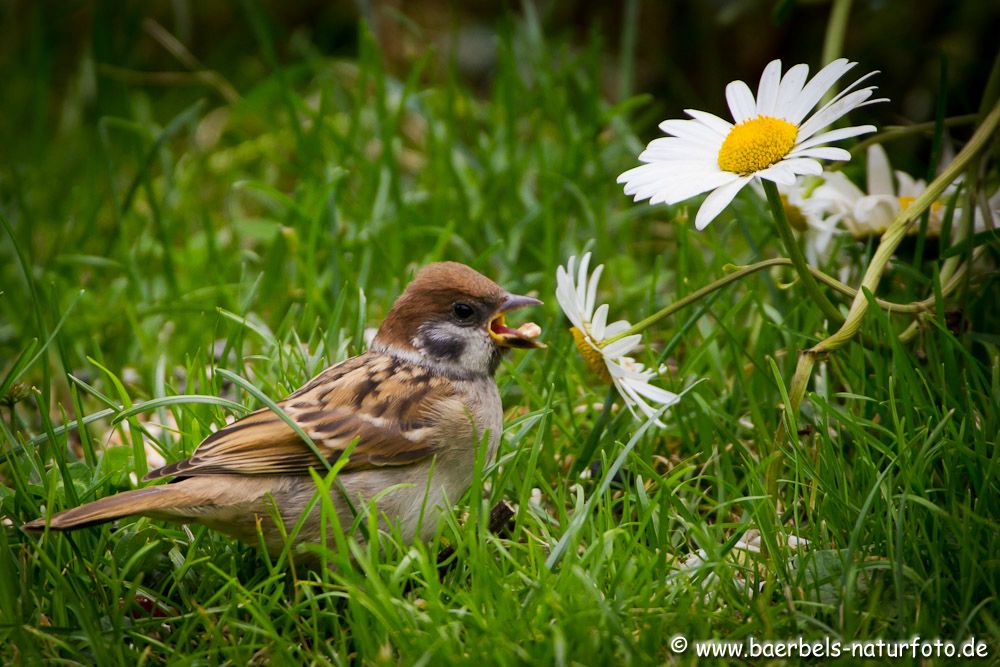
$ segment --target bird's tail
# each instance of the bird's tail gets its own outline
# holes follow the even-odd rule
[[[26,530],[43,530],[47,527],[53,530],[71,530],[105,522],[130,515],[143,514],[156,514],[160,516],[170,513],[162,511],[191,502],[185,490],[174,485],[162,485],[128,491],[104,498],[55,514],[48,519],[40,518],[22,525]]]

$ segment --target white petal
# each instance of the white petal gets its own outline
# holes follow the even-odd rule
[[[873,94],[873,89],[863,89],[849,94],[825,107],[811,117],[799,127],[798,139],[804,141],[820,130],[828,126],[859,106]]]
[[[654,185],[659,186],[660,182],[676,178],[692,170],[705,170],[707,166],[705,162],[673,161],[669,162],[658,162],[639,166],[624,172],[618,177],[617,182],[623,184],[625,194],[634,195],[644,188]],[[646,198],[648,194],[637,199]]]
[[[707,191],[723,186],[742,177],[730,172],[718,171],[714,173],[697,174],[664,182],[655,198],[651,199],[651,203],[663,202],[669,204],[675,204]]]
[[[635,391],[631,384],[621,373],[615,374],[615,368],[612,364],[608,364],[614,378],[614,382],[628,405],[632,407],[638,406],[644,414],[648,415],[652,414],[652,410],[649,405],[645,403]]]
[[[635,167],[619,175],[617,182],[625,184],[626,193],[644,185],[655,182],[660,179],[674,178],[682,176],[692,171],[702,171],[713,170],[711,161],[707,159],[701,160],[681,160],[657,161]]]
[[[608,345],[601,350],[603,356],[608,359],[615,359],[626,355],[641,343],[641,334],[634,334],[625,337]]]
[[[874,104],[890,102],[890,98],[885,98],[881,98],[871,99],[867,100],[862,103],[857,105],[858,108]]]
[[[561,265],[557,267],[556,278],[557,282],[557,286],[562,285],[565,281],[565,268]],[[571,256],[570,261],[574,260]]]
[[[895,190],[893,185],[891,168],[885,151],[880,144],[873,144],[867,150],[867,194],[872,195],[886,195],[895,196]]]
[[[605,336],[607,338],[613,337],[625,331],[631,327],[631,323],[626,320],[619,320],[607,325]]]
[[[835,95],[827,102],[825,106],[832,104],[855,89],[860,86],[860,84],[879,73],[879,71],[875,70],[862,76],[851,83]],[[873,90],[877,87],[875,86],[869,86],[868,89]]]
[[[657,412],[653,408],[646,403],[635,391],[627,381],[620,380],[616,380],[615,383],[630,409],[633,415],[637,416],[634,408],[638,408],[647,418],[651,418]],[[666,427],[662,421],[658,420],[654,423],[660,427]]]
[[[806,64],[797,64],[788,70],[782,79],[779,89],[778,98],[776,105],[776,111],[780,118],[787,119],[787,113],[794,99],[801,94],[802,90],[808,76],[809,68]]]
[[[756,105],[752,93],[746,83],[742,81],[733,81],[728,84],[726,88],[726,96],[730,111],[733,116],[735,123],[739,124],[756,116]]]
[[[732,130],[733,124],[713,114],[707,112],[691,109],[685,109],[685,112],[693,118],[699,121],[724,137]]]
[[[789,102],[790,108],[786,119],[794,124],[798,125],[802,120],[839,78],[853,67],[857,63],[850,63],[846,59],[842,58],[833,61],[820,70],[803,88],[799,95]]]
[[[624,193],[634,197],[636,201],[650,199],[650,204],[661,203],[674,204],[701,193],[729,182],[740,176],[719,170],[717,166],[701,162],[677,162],[649,164],[629,170],[619,177],[619,182],[624,182]]]
[[[796,175],[794,171],[787,166],[785,162],[780,162],[765,169],[755,172],[755,176],[761,179],[769,180],[781,186],[793,186],[796,181]]]
[[[765,68],[761,76],[758,88],[756,109],[757,115],[775,116],[781,80],[781,60],[772,60]]]
[[[810,541],[806,539],[790,533],[787,537],[787,545],[792,548],[798,547],[802,545],[809,545]]]
[[[821,176],[823,173],[823,165],[816,161],[810,158],[786,158],[776,164],[771,165],[771,167],[779,167],[792,173],[809,176]]]
[[[851,155],[849,151],[838,147],[819,146],[802,149],[798,149],[789,154],[789,158],[809,158],[830,160],[847,161],[851,160]]]
[[[867,100],[877,87],[869,86],[858,94],[867,91],[867,95],[859,95],[851,92],[863,82],[878,73],[877,69],[861,77],[846,87],[825,104],[816,114],[825,116],[828,109],[840,108],[841,99],[850,94],[855,101],[854,108],[880,102],[888,101],[887,99]],[[820,128],[828,125],[831,121],[824,123],[817,121],[813,123],[807,121],[800,129],[798,140],[803,140],[807,138]]]
[[[900,210],[899,200],[895,196],[880,195],[878,196],[868,196],[864,197],[856,203],[854,213],[854,220],[871,231],[880,232],[885,230]]]
[[[574,327],[581,330],[584,330],[584,322],[581,313],[575,303],[575,292],[570,290],[567,285],[561,285],[557,287],[556,297],[559,304],[563,311]]]
[[[846,94],[857,87],[862,83],[872,77],[880,73],[880,70],[874,70],[860,77],[848,86],[843,89],[834,99],[835,99]],[[875,89],[875,86],[871,87]]]
[[[581,260],[576,281],[576,299],[577,306],[586,320],[590,320],[592,313],[586,310],[586,300],[588,284],[588,270],[591,253],[589,252],[584,254]]]
[[[812,195],[817,196],[829,197],[835,200],[853,202],[864,196],[863,192],[841,172],[834,172],[825,174],[825,183],[817,188]]]
[[[926,189],[926,182],[922,179],[915,179],[907,173],[898,170],[895,172],[898,183],[897,195],[900,197],[908,196],[913,197],[919,197]]]
[[[739,191],[750,180],[750,176],[740,176],[735,180],[716,189],[708,196],[696,215],[695,228],[702,231],[732,200]]]
[[[633,196],[636,201],[650,198],[660,192],[664,184],[669,182],[676,177],[677,172],[671,167],[660,164],[647,165],[648,169],[631,175],[631,179],[624,184],[623,190],[626,195]]]
[[[673,393],[645,382],[631,382],[632,386],[637,393],[655,402],[666,405],[671,405],[679,401],[679,396]]]
[[[650,142],[638,158],[641,162],[648,163],[656,161],[675,160],[707,160],[716,155],[724,140],[724,137],[717,137],[710,142],[702,141],[696,142],[691,140],[674,137],[665,137],[656,139]]]
[[[722,142],[711,145],[703,144],[698,145],[671,137],[668,143],[664,142],[647,148],[640,153],[638,157],[639,162],[645,165],[656,163],[671,163],[670,166],[676,170],[690,169],[690,165],[715,165]]]
[[[607,355],[608,367],[610,374],[615,378],[632,378],[636,377],[636,366],[641,368],[641,364],[637,364],[632,358],[622,355]]]
[[[561,266],[557,268],[557,287],[563,287],[567,292],[571,291],[575,292],[575,288],[573,284],[573,277],[576,257],[572,255],[569,259],[565,268]]]
[[[574,303],[568,298],[572,291],[571,282],[566,273],[566,271],[561,265],[557,269],[557,274],[556,278],[557,282],[556,292],[557,300],[560,306],[564,311],[575,310]],[[572,266],[572,257],[570,266]]]
[[[597,341],[601,341],[605,339],[606,335],[606,326],[609,307],[607,304],[603,304],[596,309],[591,325],[591,333],[593,338]]]
[[[634,189],[634,185],[642,182],[648,179],[652,174],[660,171],[664,171],[665,167],[661,164],[644,164],[622,172],[617,178],[616,182],[625,186],[624,189],[626,194],[631,194],[630,188]]]
[[[822,133],[809,138],[796,144],[796,149],[807,148],[876,131],[877,128],[873,125],[863,125],[837,129]]]
[[[566,268],[557,267],[557,286],[556,293],[557,301],[568,318],[575,327],[582,330],[584,328],[585,320],[581,304],[578,298],[578,290],[573,277],[576,266],[576,256],[569,258]]]
[[[720,135],[717,131],[710,126],[696,120],[675,120],[664,120],[659,126],[662,131],[675,137],[698,143],[713,142],[717,140]],[[721,134],[723,138],[725,133]]]
[[[596,295],[599,280],[604,268],[604,264],[597,266],[592,275],[591,275],[587,291],[586,300],[584,307],[584,312],[588,318],[591,318],[596,302]]]
[[[562,286],[557,284],[556,295],[557,301],[561,309],[562,309],[568,316],[572,310],[574,310],[571,306],[571,304],[566,302],[564,291],[562,288]]]
[[[637,419],[641,419],[635,408],[636,404],[641,400],[632,390],[619,379],[615,378],[613,381],[615,386],[622,397],[631,414]]]
[[[565,281],[565,268],[561,265],[557,267],[556,278],[557,284],[557,288],[562,285]]]

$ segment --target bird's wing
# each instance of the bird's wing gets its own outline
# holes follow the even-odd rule
[[[333,463],[357,439],[344,470],[350,471],[376,467],[406,465],[434,455],[439,448],[467,437],[470,445],[475,437],[475,426],[469,411],[446,380],[432,375],[425,369],[388,356],[369,352],[327,369],[278,405],[309,436],[328,462]],[[283,475],[307,474],[308,468],[322,468],[322,464],[304,441],[279,415],[269,409],[261,409],[213,433],[198,446],[190,458],[152,471],[145,478],[212,474]]]

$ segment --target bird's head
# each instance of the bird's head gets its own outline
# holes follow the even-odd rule
[[[545,346],[534,338],[540,333],[536,325],[527,324],[517,329],[506,326],[505,313],[524,307],[542,303],[536,298],[511,294],[489,279],[467,266],[452,262],[433,263],[423,268],[396,301],[383,322],[373,342],[375,349],[411,354],[444,371],[465,376],[492,374],[496,369],[504,351],[511,348],[539,348]]]

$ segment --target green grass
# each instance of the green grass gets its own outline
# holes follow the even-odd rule
[[[422,60],[403,78],[388,76],[375,43],[362,30],[357,58],[332,62],[300,39],[278,71],[268,18],[249,8],[267,71],[245,85],[231,104],[208,89],[159,90],[98,80],[117,108],[97,115],[83,97],[64,102],[77,119],[0,169],[0,379],[3,389],[0,491],[0,661],[99,664],[417,663],[660,664],[673,660],[669,637],[949,638],[1000,637],[1000,368],[996,273],[984,275],[947,310],[961,309],[966,325],[955,330],[942,307],[911,345],[892,342],[909,320],[872,312],[858,341],[826,360],[799,416],[800,444],[784,448],[780,526],[764,490],[765,453],[782,417],[782,397],[799,349],[823,336],[822,315],[781,272],[760,273],[682,312],[647,335],[644,363],[667,362],[665,386],[676,391],[695,385],[668,417],[669,427],[639,436],[615,479],[603,479],[640,426],[622,409],[615,412],[598,439],[601,465],[583,480],[569,474],[592,432],[607,391],[581,364],[554,297],[556,265],[589,248],[606,267],[602,295],[615,316],[638,320],[722,275],[724,266],[784,254],[762,203],[747,193],[704,233],[693,230],[693,208],[632,205],[613,181],[652,135],[644,128],[660,113],[641,97],[614,106],[601,94],[602,49],[545,41],[531,19],[508,21],[500,32],[495,83],[486,97],[474,95],[453,73],[433,77]],[[212,428],[260,403],[219,371],[240,374],[267,396],[279,399],[324,367],[363,350],[363,328],[377,324],[417,266],[440,259],[465,261],[514,291],[537,293],[547,304],[533,313],[550,349],[511,356],[497,375],[508,416],[498,463],[479,466],[482,478],[429,544],[402,545],[393,537],[331,557],[340,567],[315,572],[204,530],[140,519],[65,534],[25,535],[16,526],[41,514],[130,488],[146,472],[146,444],[170,461],[186,456]],[[905,262],[888,276],[883,294],[902,302],[933,292],[932,272],[907,272]],[[502,498],[519,506],[513,530],[498,537],[486,530],[484,516]],[[737,538],[750,528],[763,531],[769,554],[752,560],[729,553]],[[811,540],[800,553],[776,546],[779,531]],[[705,564],[679,574],[677,560],[703,548]],[[435,561],[445,543],[456,547],[452,568],[439,574]],[[545,564],[572,524],[576,527],[558,564]],[[839,256],[862,260],[872,249],[848,243]],[[81,89],[94,70],[79,67]]]

